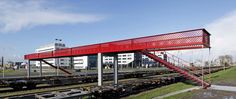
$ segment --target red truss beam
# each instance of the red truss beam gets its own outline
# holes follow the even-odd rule
[[[210,34],[204,29],[193,29],[195,30],[190,30],[171,33],[143,37],[116,41],[97,44],[88,45],[84,46],[80,46],[76,47],[63,49],[49,52],[28,54],[23,57],[26,59],[31,60],[35,60],[48,58],[52,58],[69,57],[76,56],[91,55],[99,53],[108,53],[127,52],[131,52],[143,50],[149,50],[153,49],[158,50],[179,50],[188,49],[205,48],[209,48],[210,46]]]

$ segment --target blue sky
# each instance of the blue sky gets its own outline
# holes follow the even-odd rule
[[[24,54],[33,52],[40,46],[53,42],[55,38],[60,38],[70,47],[76,46],[123,39],[157,34],[184,30],[205,27],[214,32],[218,35],[216,31],[224,31],[222,30],[217,30],[217,27],[221,27],[221,25],[215,26],[214,23],[218,23],[227,18],[231,18],[236,21],[235,15],[236,5],[236,0],[227,0],[227,2],[223,0],[174,0],[101,0],[97,1],[91,0],[70,0],[70,3],[68,0],[26,1],[22,2],[11,0],[0,0],[0,7],[0,56],[6,56],[6,58],[16,60],[21,60]],[[231,32],[230,36],[235,31],[228,31]],[[231,46],[227,46],[229,51]],[[225,27],[230,23],[226,23]]]

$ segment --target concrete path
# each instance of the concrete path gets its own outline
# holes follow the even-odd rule
[[[194,87],[182,90],[170,93],[157,97],[153,98],[154,99],[163,99],[163,98],[175,95],[186,92],[199,89],[202,87],[200,86],[196,86],[198,87]]]
[[[227,91],[236,92],[236,87],[234,86],[227,86],[215,85],[211,85],[211,87],[207,89],[218,90]]]
[[[182,90],[170,93],[157,97],[153,98],[154,99],[161,99],[171,96],[186,92],[199,89],[203,88],[200,86],[196,86],[198,87],[194,87]],[[236,92],[236,87],[234,86],[228,86],[214,85],[210,85],[212,86],[207,89],[216,90],[227,91]]]

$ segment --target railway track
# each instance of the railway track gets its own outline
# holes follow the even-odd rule
[[[111,87],[96,87],[97,83],[93,82],[89,83],[83,83],[79,84],[69,85],[61,86],[63,85],[58,86],[54,87],[56,86],[38,87],[37,89],[33,89],[29,90],[29,89],[20,90],[20,91],[13,90],[6,92],[8,91],[2,91],[0,94],[0,95],[2,98],[9,97],[28,96],[30,95],[33,96],[40,94],[47,93],[47,94],[51,92],[58,91],[63,91],[73,89],[81,89],[81,88],[86,91],[93,94],[93,96],[98,97],[107,97],[112,96],[112,93],[109,92],[111,92],[119,93],[118,95],[119,96],[125,96],[124,92],[123,91],[117,91],[126,88],[130,88],[132,89],[132,93],[131,92],[125,92],[127,94],[131,94],[135,92],[137,92],[150,89],[151,88],[155,88],[160,85],[168,81],[164,80],[164,78],[171,77],[169,78],[173,79],[173,75],[175,75],[175,78],[178,77],[182,79],[183,79],[181,76],[176,73],[171,73],[173,74],[155,75],[149,75],[144,77],[144,76],[137,78],[132,78],[119,80],[119,85],[123,85],[115,88],[111,86],[113,86],[112,83],[112,81],[107,81],[105,82],[105,86],[109,86]],[[212,72],[216,72],[223,69],[224,68],[214,68],[210,71]],[[182,81],[180,80],[172,80],[171,82],[171,83],[175,83],[177,81]],[[145,85],[149,87],[144,88],[140,88],[140,86],[145,86]],[[208,70],[204,70],[204,73],[207,74],[208,72]],[[104,96],[104,93],[106,93],[107,96]],[[127,90],[131,90],[129,89],[124,89]],[[133,86],[137,86],[137,88],[135,87]],[[162,78],[163,78],[163,79],[159,79]],[[123,92],[121,93],[118,92]]]
[[[12,90],[11,92],[7,92],[1,93],[0,94],[1,97],[0,98],[5,98],[7,97],[9,98],[19,96],[26,96],[38,94],[57,91],[62,91],[72,89],[81,89],[81,88],[85,90],[91,90],[89,89],[97,87],[97,83],[95,82],[91,83],[87,83],[72,85],[62,86],[50,87],[42,88],[27,90],[16,91]],[[171,73],[173,74],[168,74],[160,75],[150,76],[138,78],[134,78],[126,79],[119,80],[119,84],[124,85],[130,84],[131,83],[145,81],[143,80],[148,81],[150,79],[154,80],[157,79],[155,80],[159,79],[158,80],[166,78],[172,76],[179,77],[178,73]],[[104,86],[111,86],[113,83],[113,81],[105,81],[104,84]]]
[[[50,82],[50,84],[38,84],[40,85],[34,88],[35,89],[40,89],[45,88],[56,87],[72,85],[82,84],[87,83],[91,83],[96,82],[97,77],[95,76],[97,75],[89,75],[85,76],[81,76],[84,78],[78,78],[80,79],[74,78],[76,80],[81,80],[76,83],[66,84],[68,83],[62,84],[64,83],[57,84],[53,83],[53,86]],[[137,78],[150,76],[155,75],[170,74],[170,73],[172,74],[175,72],[168,71],[162,72],[156,71],[154,72],[142,72],[126,73],[122,74],[122,72],[119,76],[119,79],[124,79]],[[9,86],[5,86],[1,88],[0,89],[0,93],[1,93],[20,91],[20,90],[15,90]],[[113,75],[109,73],[109,74],[104,75],[105,77],[104,76],[104,81],[108,81],[113,80]],[[24,91],[29,90],[30,90],[30,89],[26,87],[24,88],[20,89]],[[62,79],[60,80],[62,81],[66,81],[68,80]],[[14,81],[14,79],[10,79],[9,81]],[[65,78],[66,77],[62,76],[63,77]],[[20,78],[19,80],[21,80]],[[52,79],[51,80],[52,82]]]
[[[95,73],[91,73],[89,74],[78,75],[60,76],[53,76],[35,77],[29,77],[31,78],[22,77],[8,78],[0,79],[0,88],[9,87],[14,89],[15,90],[33,89],[37,88],[37,85],[44,84],[46,84],[52,86],[58,86],[63,85],[87,83],[96,82],[97,80],[97,74]],[[165,74],[174,73],[173,71],[165,70],[157,70],[153,71],[143,71],[127,72],[123,72],[119,73],[119,79],[135,78],[147,76],[152,75],[158,75]],[[105,73],[103,77],[105,79],[103,79],[104,81],[113,80],[113,73]]]

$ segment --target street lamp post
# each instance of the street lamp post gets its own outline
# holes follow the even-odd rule
[[[60,62],[60,58],[56,58],[55,61],[57,62],[55,62],[57,65],[56,71],[56,75],[59,76],[59,68]],[[56,42],[61,42],[63,40],[61,39],[57,39],[56,37],[55,42],[58,43]],[[56,48],[55,50],[57,50]]]

